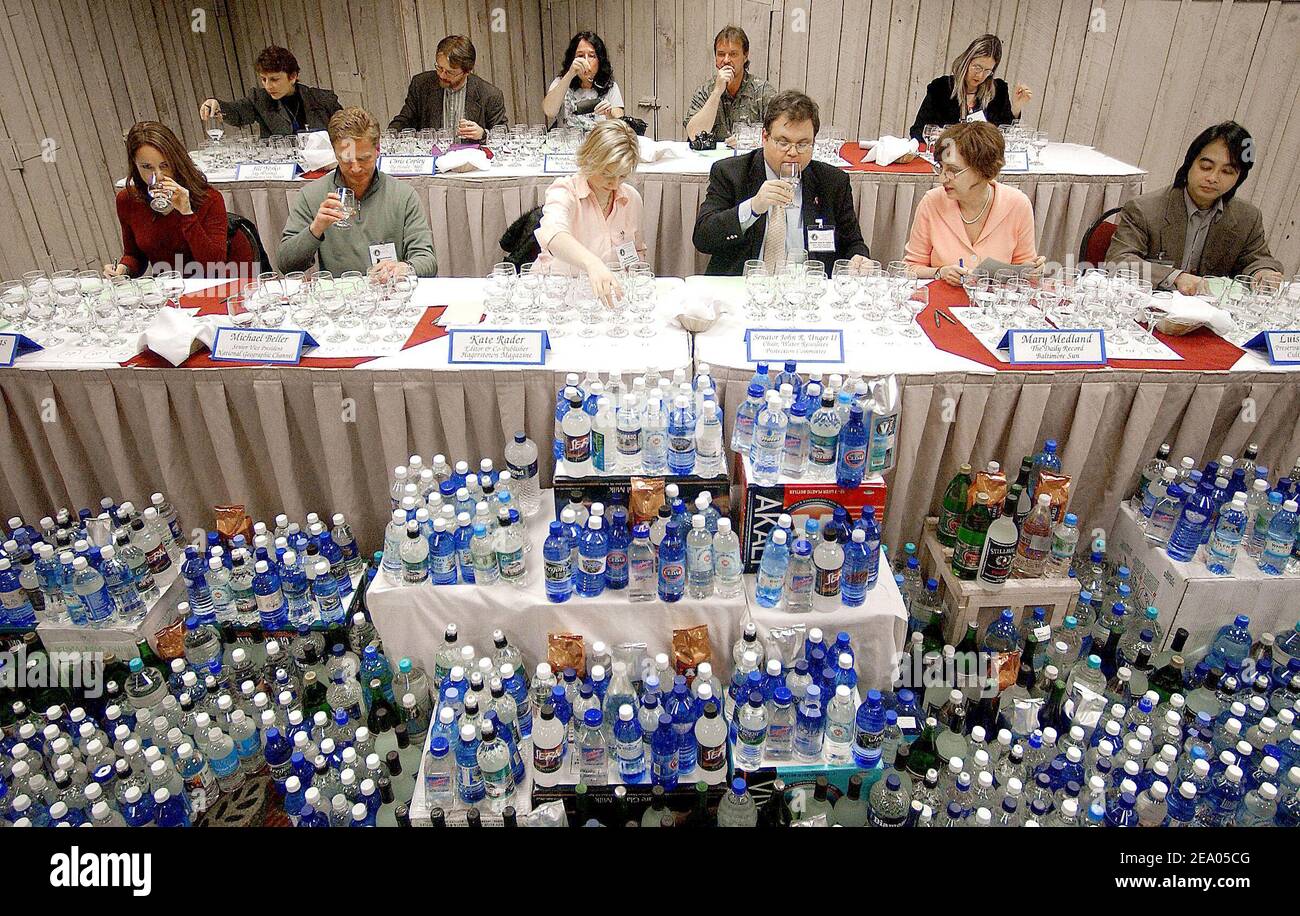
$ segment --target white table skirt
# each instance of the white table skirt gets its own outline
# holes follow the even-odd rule
[[[708,624],[715,673],[726,682],[732,671],[731,650],[749,619],[758,623],[763,639],[771,626],[820,626],[832,641],[837,631],[848,630],[855,648],[859,677],[867,687],[887,687],[906,632],[906,612],[892,576],[883,575],[863,606],[827,612],[790,613],[781,608],[761,609],[753,599],[754,576],[747,576],[746,594],[735,598],[683,599],[678,602],[629,602],[624,591],[607,591],[598,598],[573,597],[561,604],[546,601],[542,571],[541,547],[551,515],[544,510],[553,503],[550,491],[542,492],[542,509],[526,526],[533,550],[528,556],[529,580],[523,589],[507,585],[393,586],[378,575],[367,592],[367,607],[391,658],[410,657],[431,670],[447,624],[458,624],[461,645],[474,645],[481,653],[491,646],[491,632],[500,627],[524,654],[531,673],[537,662],[546,660],[548,633],[569,633],[584,636],[587,648],[598,639],[611,647],[627,642],[644,643],[649,657],[661,651],[672,657],[672,630]]]

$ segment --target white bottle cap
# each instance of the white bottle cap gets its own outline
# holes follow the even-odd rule
[[[729,518],[723,517],[718,520],[717,527],[718,533],[729,532],[731,531],[731,522]]]
[[[703,515],[695,514],[697,515],[692,516],[692,529],[698,530],[699,529],[704,529],[706,521]]]

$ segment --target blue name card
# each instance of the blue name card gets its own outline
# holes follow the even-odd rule
[[[998,349],[1008,350],[1010,364],[1049,364],[1105,365],[1107,360],[1103,329],[1009,329],[998,343]]]
[[[448,332],[449,344],[449,364],[475,364],[544,365],[550,340],[544,330],[534,329],[453,329]]]
[[[379,160],[379,168],[382,173],[399,176],[426,176],[434,174],[435,158],[431,155],[415,156],[381,156]]]
[[[42,350],[44,348],[24,335],[10,332],[12,333],[0,333],[0,367],[11,367],[18,356]]]
[[[782,362],[788,360],[815,363],[844,363],[844,345],[842,329],[752,328],[745,331],[747,362]]]
[[[544,155],[543,169],[546,174],[571,174],[577,172],[576,154],[568,153],[558,154],[553,153]]]
[[[1300,330],[1276,330],[1261,332],[1244,344],[1244,349],[1265,353],[1272,365],[1300,365]]]
[[[210,358],[215,361],[259,362],[263,363],[293,365],[299,363],[304,351],[319,345],[305,330],[250,328],[223,326],[217,329],[211,348]]]
[[[1030,167],[1028,150],[1009,150],[1004,153],[1004,164],[1001,172],[1009,172],[1013,173],[1022,172],[1028,172]]]

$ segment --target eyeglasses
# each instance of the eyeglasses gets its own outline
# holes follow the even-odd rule
[[[971,69],[974,73],[982,76],[990,74],[996,69],[996,65],[993,67],[986,68],[977,64],[971,64]]]
[[[802,141],[798,142],[786,140],[773,139],[772,141],[775,147],[783,153],[788,152],[792,149],[801,154],[806,153],[814,148],[814,142],[810,141]]]
[[[969,166],[958,171],[953,171],[949,166],[945,165],[941,166],[939,163],[935,162],[932,166],[933,173],[943,178],[957,179],[961,175],[970,168]]]

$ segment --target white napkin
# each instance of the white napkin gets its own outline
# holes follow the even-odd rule
[[[872,143],[862,161],[875,163],[882,166],[888,166],[909,153],[915,155],[919,150],[919,142],[912,138],[900,138],[886,135]]]
[[[685,330],[691,333],[701,333],[708,330],[718,319],[724,310],[724,304],[718,300],[704,297],[687,300],[680,311],[674,315],[675,322]]]
[[[303,171],[311,171],[322,168],[328,168],[336,165],[336,160],[333,149],[326,131],[314,131],[301,135],[300,162]]]
[[[488,169],[490,161],[484,151],[477,147],[469,147],[450,151],[437,158],[435,164],[439,172],[451,172],[484,171]]]
[[[666,141],[657,141],[641,135],[638,140],[639,161],[647,163],[669,159],[688,158],[689,148],[680,142]]]
[[[1188,296],[1175,292],[1168,309],[1165,313],[1168,322],[1163,321],[1156,326],[1163,331],[1177,333],[1186,333],[1198,327],[1208,326],[1217,334],[1226,338],[1235,331],[1236,327],[1231,314],[1200,297]]]
[[[164,308],[155,316],[142,335],[144,347],[158,354],[173,365],[178,366],[201,347],[210,347],[218,327],[233,324],[227,316],[194,316],[182,309]]]

